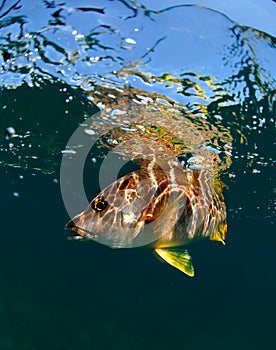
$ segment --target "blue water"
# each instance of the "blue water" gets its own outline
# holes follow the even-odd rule
[[[107,1],[77,5],[72,0],[62,4],[53,2],[3,1],[0,7],[1,70],[0,75],[0,124],[3,137],[0,141],[1,231],[0,260],[0,349],[67,349],[190,349],[245,349],[274,348],[275,298],[275,169],[275,38],[269,34],[233,21],[223,14],[194,6],[184,6],[155,13],[133,2]],[[75,128],[99,110],[94,103],[108,103],[114,100],[112,93],[120,101],[128,101],[140,94],[168,104],[177,102],[186,108],[191,120],[199,127],[203,117],[221,132],[227,130],[231,136],[231,165],[220,174],[227,187],[225,193],[228,221],[226,246],[213,242],[200,242],[189,247],[196,270],[196,277],[190,278],[156,259],[151,252],[143,249],[113,250],[93,243],[69,242],[63,229],[69,218],[60,193],[59,174],[62,152]],[[85,174],[86,191],[91,200],[98,192],[101,154],[95,151],[96,163],[90,163]],[[10,125],[19,136],[5,140],[4,133]],[[219,141],[216,145],[209,144],[225,150],[225,141]]]

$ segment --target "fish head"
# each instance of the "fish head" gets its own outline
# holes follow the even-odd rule
[[[159,239],[152,227],[151,223],[155,221],[164,211],[168,205],[172,192],[168,190],[168,182],[165,176],[157,181],[152,179],[146,171],[140,170],[131,173],[117,180],[107,187],[96,196],[85,210],[68,222],[65,228],[74,232],[71,239],[86,239],[93,240],[113,248],[127,248],[148,245]]]

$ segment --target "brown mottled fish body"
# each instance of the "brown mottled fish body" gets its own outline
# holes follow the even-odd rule
[[[138,160],[142,168],[119,179],[104,189],[90,204],[85,210],[74,218],[67,224],[66,228],[75,231],[74,239],[91,239],[114,248],[130,248],[142,246],[151,246],[159,256],[170,264],[189,275],[193,276],[194,272],[190,257],[187,252],[175,248],[186,244],[196,239],[203,238],[224,242],[226,231],[226,209],[220,187],[216,183],[213,170],[210,166],[210,161],[205,161],[207,166],[192,170],[181,165],[176,159],[159,156],[156,161]],[[210,153],[205,153],[207,159]]]

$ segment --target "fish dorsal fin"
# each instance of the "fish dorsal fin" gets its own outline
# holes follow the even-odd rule
[[[186,250],[176,249],[171,249],[158,248],[154,250],[156,254],[169,264],[188,275],[188,276],[193,277],[194,275],[194,270],[191,257]]]

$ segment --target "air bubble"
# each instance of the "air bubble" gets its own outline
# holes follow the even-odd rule
[[[16,133],[15,129],[14,128],[10,126],[11,127],[7,127],[4,134],[4,138],[7,140],[9,140],[9,139],[17,136]]]

